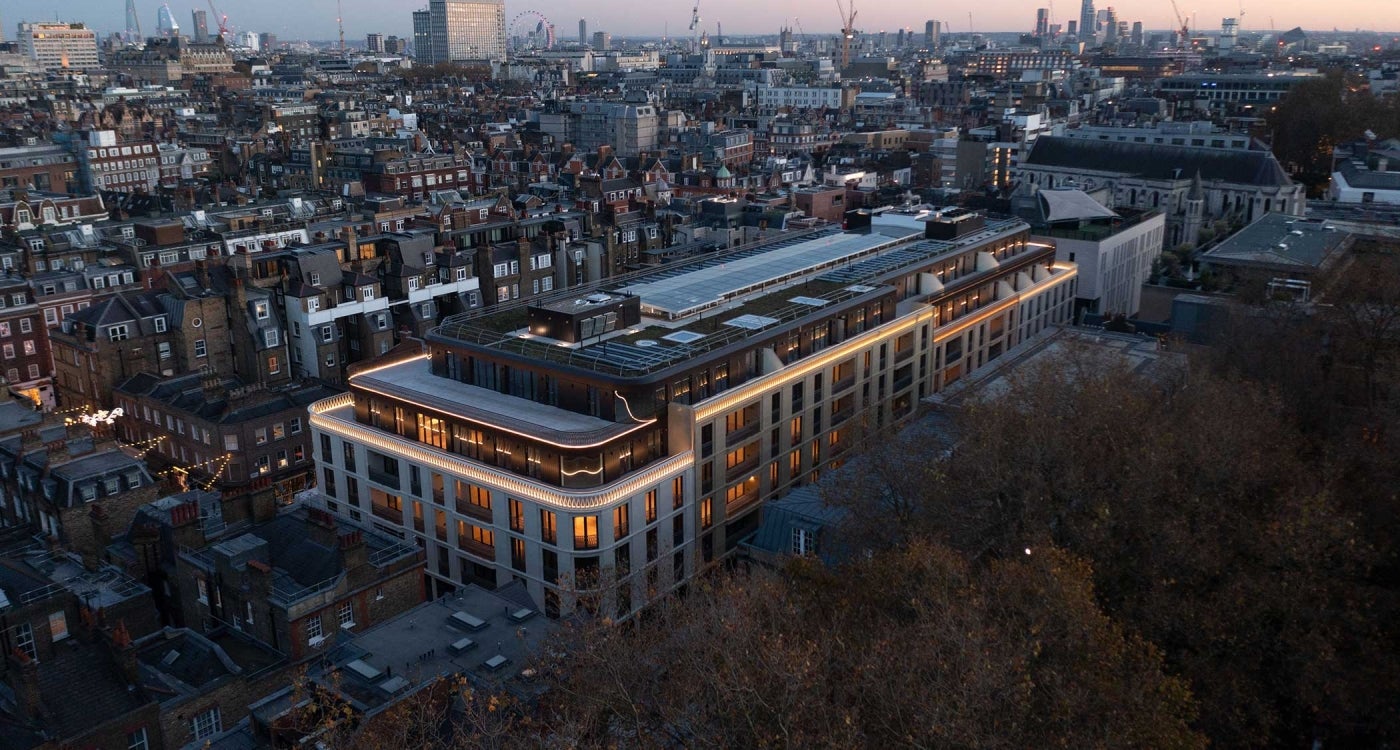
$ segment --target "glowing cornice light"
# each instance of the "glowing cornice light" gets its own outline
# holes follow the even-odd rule
[[[314,403],[310,409],[310,421],[315,428],[401,457],[458,476],[497,488],[509,496],[526,499],[564,511],[600,509],[628,499],[691,468],[694,462],[694,456],[688,452],[663,459],[605,486],[586,490],[571,490],[552,486],[461,457],[455,454],[362,425],[351,417],[335,413],[353,406],[353,394],[345,393]]]

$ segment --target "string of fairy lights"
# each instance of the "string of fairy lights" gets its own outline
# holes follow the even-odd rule
[[[180,478],[182,485],[195,471],[208,476],[206,480],[197,485],[204,491],[211,491],[234,457],[233,452],[226,452],[221,455],[188,464],[174,463],[153,475],[158,478],[163,477]],[[95,410],[89,403],[55,411],[54,415],[63,416],[64,425],[84,424],[95,429],[111,426],[125,413],[121,408],[109,410]],[[132,457],[143,460],[147,454],[169,439],[167,435],[158,435],[153,437],[137,441],[123,441],[126,447],[135,451]],[[168,461],[172,461],[170,457],[161,456]]]

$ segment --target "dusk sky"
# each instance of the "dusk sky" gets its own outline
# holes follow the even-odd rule
[[[671,36],[687,36],[693,0],[676,0],[642,5],[614,0],[582,4],[560,0],[539,0],[533,3],[507,2],[508,19],[527,9],[542,13],[554,21],[559,38],[576,38],[579,16],[587,16],[590,31],[607,30],[616,35],[661,35],[668,25]],[[857,27],[867,32],[896,31],[902,27],[922,31],[924,20],[939,17],[954,34],[968,31],[968,11],[973,11],[972,26],[977,31],[1026,31],[1033,26],[1035,9],[1049,4],[1036,0],[1008,0],[988,6],[969,2],[956,5],[906,2],[858,2]],[[1306,29],[1400,29],[1400,4],[1387,0],[1273,0],[1268,3],[1245,0],[1245,29],[1269,29],[1271,20],[1279,31],[1300,25]],[[764,5],[748,0],[701,0],[700,13],[706,30],[713,34],[718,20],[727,33],[775,33],[779,26],[798,16],[808,35],[834,32],[839,24],[835,1],[775,0]],[[336,0],[214,0],[221,12],[228,14],[235,30],[269,31],[284,39],[333,39],[336,34]],[[123,29],[125,0],[2,0],[0,18],[7,39],[13,38],[17,21],[54,19],[86,22],[104,32]],[[411,37],[411,10],[426,6],[426,0],[343,0],[346,38],[362,40],[367,31]],[[1142,20],[1150,30],[1173,27],[1170,0],[1114,3],[1121,20]],[[1195,13],[1201,28],[1218,29],[1220,17],[1238,15],[1240,4],[1234,0],[1177,0],[1184,14]],[[207,3],[176,0],[169,4],[182,28],[189,27],[191,8],[207,8]],[[159,2],[136,0],[143,30],[154,30]],[[1078,2],[1063,0],[1055,6],[1055,22],[1078,18]],[[637,13],[642,6],[655,12]],[[1110,3],[1098,0],[1098,8]]]

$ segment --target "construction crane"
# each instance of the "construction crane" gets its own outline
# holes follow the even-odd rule
[[[344,57],[346,52],[345,43],[345,36],[343,24],[342,9],[342,5],[341,0],[337,0],[337,21],[339,36],[339,45],[341,57]]]
[[[699,2],[697,0],[692,11],[692,18],[688,29],[692,32],[693,40],[698,50],[701,19],[699,11]]]
[[[215,6],[212,0],[207,0],[209,8],[213,14],[217,27],[219,36],[226,37],[231,30],[228,24],[228,16],[225,14],[221,14]]]
[[[1171,5],[1179,28],[1180,40],[1180,48],[1184,49],[1188,47],[1190,42],[1189,26],[1187,22],[1180,12],[1175,0],[1171,0]]]
[[[848,67],[850,60],[850,49],[854,34],[854,25],[857,15],[854,0],[850,0],[849,7],[840,0],[836,0],[842,21],[841,69]]]

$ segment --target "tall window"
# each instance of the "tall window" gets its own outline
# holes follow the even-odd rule
[[[419,414],[417,418],[418,432],[418,441],[446,450],[448,432],[445,420],[427,415]]]
[[[196,715],[191,722],[193,735],[196,740],[206,739],[222,731],[220,709],[216,706]]]
[[[523,504],[518,500],[509,498],[508,502],[510,527],[512,531],[520,532],[524,532]]]
[[[127,733],[127,750],[148,750],[149,746],[146,729],[142,727]]]
[[[349,600],[341,603],[338,609],[338,623],[341,628],[346,629],[353,628],[356,624],[354,620],[353,604]]]
[[[540,510],[541,524],[541,537],[544,542],[551,544],[557,544],[557,517],[553,512],[545,510]]]
[[[32,627],[29,623],[25,622],[17,625],[13,628],[15,648],[22,652],[32,660],[37,660],[38,656],[37,649]]]
[[[657,517],[657,496],[658,492],[655,488],[647,492],[645,498],[645,507],[646,523],[651,523],[655,521]]]
[[[598,519],[596,515],[580,516],[574,518],[574,549],[596,549],[598,545]]]
[[[308,644],[314,646],[319,644],[324,638],[322,619],[321,615],[317,614],[307,618],[305,631],[307,636]]]
[[[626,503],[614,509],[614,540],[620,540],[629,534],[629,517],[630,506]]]
[[[798,555],[806,555],[815,554],[816,550],[816,534],[810,530],[802,528],[793,528],[791,553]]]

